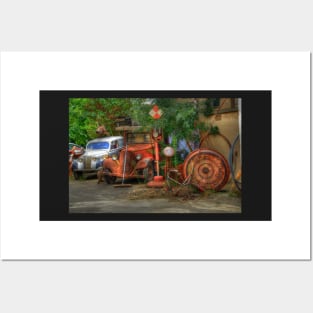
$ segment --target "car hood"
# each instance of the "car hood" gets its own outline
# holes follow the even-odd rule
[[[107,149],[98,149],[96,150],[86,150],[84,154],[83,153],[83,157],[99,157],[104,155],[104,154],[109,152],[109,150]]]

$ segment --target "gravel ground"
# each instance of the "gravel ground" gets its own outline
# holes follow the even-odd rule
[[[97,178],[92,176],[81,180],[70,179],[69,188],[70,213],[241,213],[241,198],[237,195],[224,190],[220,192],[193,193],[188,189],[182,189],[174,188],[174,191],[169,192],[164,189],[147,188],[145,184],[136,180],[124,182],[131,185],[130,187],[115,187],[104,182],[97,184]],[[116,184],[122,183],[117,180]]]

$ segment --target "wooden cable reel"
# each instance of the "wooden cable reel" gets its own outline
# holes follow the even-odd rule
[[[218,152],[214,150],[202,149],[197,149],[188,155],[184,162],[183,167],[183,174],[184,178],[185,178],[191,175],[191,179],[190,183],[195,186],[201,191],[208,190],[212,190],[219,191],[225,186],[229,179],[230,173],[230,168],[227,161],[223,155]]]

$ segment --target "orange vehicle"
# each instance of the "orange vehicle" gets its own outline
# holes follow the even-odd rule
[[[150,133],[136,133],[126,133],[126,146],[117,154],[110,155],[105,155],[102,168],[103,174],[107,183],[111,184],[115,183],[116,179],[119,178],[125,179],[134,178],[144,179],[145,182],[152,180],[154,176],[154,162],[155,158],[154,153],[154,144]]]
[[[154,177],[159,177],[159,152],[158,141],[161,137],[161,132],[156,134],[152,133],[138,133],[135,132],[126,134],[126,145],[116,154],[104,156],[105,158],[103,162],[102,172],[108,184],[114,184],[117,178],[127,179],[132,178],[140,178],[147,182],[154,180]],[[196,149],[189,153],[183,162],[175,167],[174,169],[167,165],[165,170],[167,179],[171,179],[171,174],[175,168],[175,175],[179,173],[183,184],[187,182],[202,191],[211,189],[217,191],[221,190],[225,186],[229,179],[230,171],[227,160],[217,151],[209,149]],[[166,153],[163,153],[166,157]],[[177,183],[181,183],[179,180]]]

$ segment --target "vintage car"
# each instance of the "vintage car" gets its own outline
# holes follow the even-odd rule
[[[102,166],[103,161],[104,157],[108,158],[110,156],[115,155],[119,155],[119,153],[124,146],[124,140],[122,136],[111,136],[109,137],[99,138],[92,140],[87,143],[85,152],[82,156],[77,159],[74,159],[72,163],[72,169],[75,179],[79,179],[83,173],[96,173]]]
[[[68,149],[69,157],[68,165],[69,167],[69,174],[71,177],[72,173],[72,164],[73,160],[79,158],[84,152],[84,148],[74,143],[69,143]]]
[[[81,146],[77,144],[73,143],[69,143],[68,149],[69,151],[69,157],[76,158],[80,156],[84,153],[84,148]]]
[[[102,167],[103,174],[107,183],[111,184],[115,182],[117,178],[127,179],[134,178],[144,179],[145,182],[152,180],[154,176],[154,144],[150,133],[137,133],[126,133],[126,144],[119,154],[112,153],[111,155],[105,155],[105,159],[103,162],[103,169]]]

